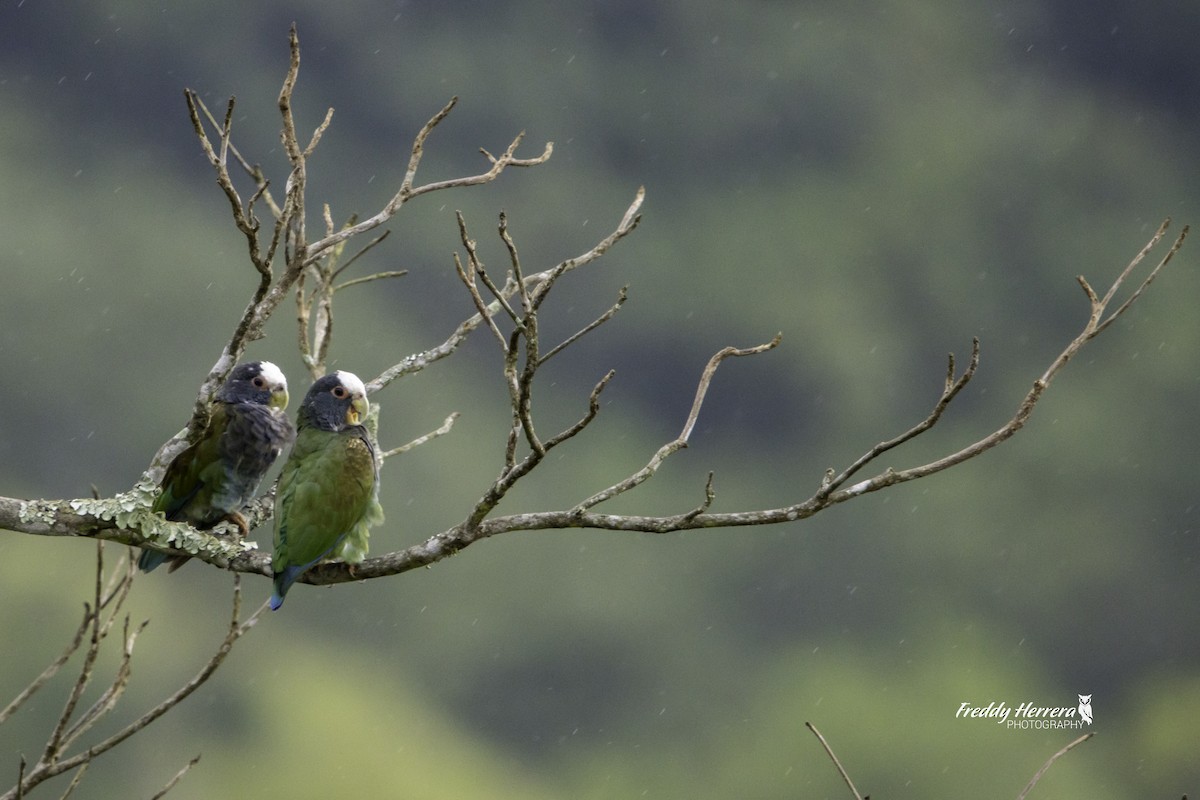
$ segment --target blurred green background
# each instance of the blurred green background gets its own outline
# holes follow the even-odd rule
[[[528,270],[586,251],[613,228],[640,184],[648,188],[642,227],[600,262],[560,283],[543,318],[547,338],[566,336],[605,310],[627,282],[631,299],[617,318],[546,368],[536,406],[546,428],[576,419],[595,380],[615,367],[599,421],[514,491],[499,512],[562,508],[634,471],[680,429],[701,367],[714,350],[785,337],[778,351],[721,367],[689,447],[612,510],[672,513],[695,506],[713,469],[719,511],[783,505],[811,495],[823,474],[923,417],[940,391],[946,353],[983,340],[980,374],[936,429],[878,465],[913,466],[995,430],[1087,317],[1076,274],[1104,288],[1166,216],[1197,223],[1200,5],[1099,3],[492,2],[68,3],[0,2],[0,372],[0,495],[68,498],[128,488],[161,443],[185,423],[196,388],[229,336],[256,280],[187,119],[181,90],[191,86],[216,110],[236,94],[235,143],[283,186],[276,103],[293,19],[304,49],[296,113],[309,131],[332,105],[336,116],[309,169],[310,203],[329,202],[337,219],[376,211],[399,186],[414,132],[454,94],[462,101],[429,142],[422,182],[476,173],[522,129],[528,156],[555,141],[552,161],[480,188],[426,196],[406,208],[358,272],[408,268],[409,277],[339,295],[332,360],[365,378],[442,340],[472,309],[453,272],[454,210],[463,210],[488,264],[505,263],[493,226],[504,209]],[[849,796],[804,721],[820,727],[863,792],[896,798],[1012,797],[1074,731],[1018,731],[953,717],[962,702],[1066,706],[1091,693],[1098,736],[1053,766],[1034,796],[1072,798],[1176,797],[1200,789],[1200,657],[1195,456],[1200,439],[1197,244],[1191,242],[1128,315],[1072,362],[1016,439],[952,471],[855,501],[796,525],[663,536],[587,531],[515,534],[484,542],[433,568],[361,585],[299,589],[237,646],[217,677],[151,730],[95,763],[76,798],[148,797],[197,752],[203,759],[170,797],[796,798]],[[382,476],[388,523],[372,535],[377,554],[416,543],[459,520],[500,468],[508,413],[495,343],[478,333],[458,355],[380,393],[382,445],[395,447],[462,411],[453,434],[389,462]],[[15,694],[64,646],[92,584],[93,544],[0,533],[0,700]],[[189,677],[221,640],[232,579],[197,564],[137,581],[132,616],[152,622],[138,643],[130,692],[108,729],[146,709]],[[19,752],[34,758],[63,702],[63,677],[0,731],[0,787],[14,782]],[[300,398],[306,387],[288,303],[247,355],[279,362]],[[253,606],[269,593],[266,579],[248,578]]]

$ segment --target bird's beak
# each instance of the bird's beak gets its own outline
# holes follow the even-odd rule
[[[365,396],[357,394],[353,396],[350,406],[347,410],[346,415],[346,422],[350,425],[359,425],[369,412],[369,402]]]
[[[289,394],[286,386],[278,385],[272,388],[269,404],[270,407],[281,411],[286,409],[289,401]]]

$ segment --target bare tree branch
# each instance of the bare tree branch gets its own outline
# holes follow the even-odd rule
[[[654,475],[665,460],[679,450],[686,447],[700,412],[706,394],[717,369],[726,358],[760,354],[778,346],[782,339],[782,334],[777,334],[769,343],[742,349],[727,347],[712,356],[703,371],[693,399],[693,403],[680,434],[673,440],[660,447],[647,465],[627,478],[595,494],[579,503],[570,513],[581,518],[585,511],[605,501],[636,487]]]
[[[1062,748],[1048,759],[1019,794],[1016,800],[1024,800],[1029,793],[1055,761],[1080,744],[1091,738],[1096,733],[1092,732],[1082,735]],[[865,800],[858,790],[847,772],[824,737],[811,722],[806,721],[805,725],[816,737],[835,767],[856,800]]]
[[[823,481],[818,497],[827,497],[867,464],[886,452],[912,439],[931,428],[938,421],[945,410],[957,395],[973,377],[979,365],[980,345],[978,338],[974,338],[971,358],[967,368],[961,376],[956,377],[954,353],[948,355],[948,366],[943,393],[928,416],[907,431],[892,439],[878,444],[837,475],[833,477],[831,469],[827,480]]]
[[[1086,741],[1096,734],[1093,732],[1089,732],[1072,741],[1050,757],[1036,773],[1030,781],[1018,795],[1017,800],[1024,800],[1045,773],[1055,761],[1078,745]]]
[[[245,620],[241,620],[240,576],[235,575],[231,618],[226,635],[214,654],[194,677],[149,711],[104,739],[73,754],[66,753],[72,744],[115,708],[129,682],[134,643],[146,623],[130,627],[129,617],[125,614],[120,658],[111,683],[91,706],[80,714],[75,713],[83,691],[92,680],[98,656],[129,592],[136,573],[127,554],[104,589],[103,541],[98,541],[96,578],[92,603],[88,605],[85,623],[74,637],[79,640],[87,633],[88,645],[78,677],[68,692],[66,703],[37,762],[30,766],[22,760],[16,785],[0,796],[0,800],[10,800],[20,797],[46,780],[77,769],[65,796],[72,794],[91,762],[145,728],[173,708],[208,680],[225,659],[234,643],[250,629],[267,607],[265,603]],[[5,717],[46,682],[45,670],[5,711]],[[196,761],[192,761],[157,796],[169,790]],[[57,669],[66,661],[61,657],[51,664]],[[80,645],[75,643],[66,657]],[[101,616],[107,606],[108,617]]]
[[[761,353],[778,345],[778,338],[752,349],[725,348],[714,355],[700,377],[692,406],[678,438],[661,446],[640,470],[566,509],[489,517],[506,492],[540,463],[548,450],[575,436],[596,417],[599,394],[611,379],[611,372],[596,385],[582,420],[549,438],[538,433],[532,409],[538,367],[613,316],[626,295],[598,319],[556,347],[542,351],[537,317],[554,284],[565,275],[596,260],[637,227],[645,194],[641,187],[613,232],[581,255],[527,276],[503,214],[498,232],[509,253],[511,271],[501,287],[487,273],[459,214],[460,236],[468,256],[465,264],[454,255],[460,276],[471,295],[477,313],[459,324],[443,343],[399,361],[367,384],[371,394],[455,352],[471,331],[485,324],[502,347],[504,378],[509,391],[513,423],[506,437],[504,468],[461,523],[407,549],[370,558],[350,571],[343,563],[321,564],[301,579],[313,583],[330,583],[395,574],[434,562],[482,538],[512,531],[577,528],[656,532],[783,523],[807,518],[834,504],[955,466],[1010,438],[1025,424],[1050,382],[1083,345],[1123,314],[1182,246],[1187,228],[1133,293],[1113,311],[1109,310],[1123,284],[1163,236],[1168,220],[1100,297],[1081,277],[1092,311],[1086,326],[1033,385],[1012,418],[988,436],[932,462],[898,470],[891,468],[847,487],[847,483],[872,462],[932,428],[979,368],[979,344],[975,341],[967,370],[956,376],[952,358],[941,393],[929,414],[910,429],[869,449],[840,472],[830,469],[810,498],[783,507],[729,512],[712,512],[712,479],[705,486],[705,500],[699,508],[668,516],[598,514],[597,505],[633,489],[652,477],[667,458],[687,445],[716,367],[727,357]],[[331,121],[328,113],[304,147],[298,139],[291,104],[299,67],[299,42],[293,27],[289,40],[291,57],[279,98],[284,144],[292,169],[269,247],[258,246],[256,222],[233,187],[226,160],[234,150],[231,140],[232,103],[219,127],[218,145],[214,147],[201,121],[201,109],[211,124],[212,117],[189,92],[189,108],[198,136],[232,208],[236,225],[246,234],[260,282],[235,333],[202,386],[191,423],[172,443],[187,441],[207,412],[207,399],[232,366],[247,336],[258,330],[292,286],[310,278],[321,284],[308,295],[301,283],[297,300],[302,326],[316,313],[314,336],[299,339],[310,370],[322,368],[332,333],[333,278],[350,264],[337,265],[341,250],[350,239],[384,224],[408,199],[440,189],[492,181],[507,167],[543,164],[553,148],[534,158],[518,158],[519,134],[499,157],[483,151],[492,166],[486,173],[416,186],[416,173],[429,137],[455,106],[453,99],[423,126],[414,140],[405,176],[394,198],[372,217],[336,229],[326,208],[324,237],[309,246],[305,231],[305,163]],[[137,488],[110,501],[26,501],[0,497],[0,527],[41,535],[87,536],[138,545],[162,547],[147,531],[163,530],[173,545],[180,536],[205,562],[238,572],[271,573],[266,553],[244,550],[208,533],[177,530],[145,513],[148,495],[170,456],[169,442]],[[285,232],[287,264],[280,278],[265,282],[277,243]],[[269,517],[269,505],[257,501],[250,510],[257,523]],[[250,167],[257,197],[266,195],[262,173]],[[497,323],[498,313],[510,318],[513,330],[506,336]],[[476,282],[482,282],[493,299],[486,301]],[[517,452],[522,438],[529,452]]]
[[[37,761],[19,760],[17,782],[0,800],[19,798],[46,780],[73,770],[64,799],[78,787],[93,760],[148,727],[206,682],[268,606],[264,604],[242,621],[240,573],[272,574],[268,553],[221,538],[220,531],[200,532],[148,512],[166,465],[208,425],[211,397],[290,292],[295,291],[298,348],[312,377],[324,373],[333,336],[334,298],[341,289],[407,274],[392,269],[342,281],[343,273],[388,237],[384,230],[343,262],[349,242],[388,223],[408,201],[431,192],[490,183],[509,168],[543,165],[554,152],[550,141],[538,156],[518,157],[525,133],[518,133],[499,156],[480,148],[489,169],[473,175],[417,184],[417,174],[430,136],[457,105],[455,96],[416,133],[400,187],[381,209],[361,220],[354,214],[338,229],[328,204],[322,206],[323,235],[309,242],[307,164],[333,121],[332,108],[302,144],[292,104],[301,62],[296,26],[289,33],[289,62],[277,101],[288,171],[281,204],[271,193],[265,171],[246,160],[233,143],[233,97],[219,121],[192,90],[184,91],[189,117],[201,148],[230,207],[233,223],[245,239],[255,278],[248,302],[200,388],[188,424],[158,450],[138,485],[109,499],[29,500],[0,497],[0,528],[36,535],[87,537],[97,539],[97,580],[81,621],[67,647],[0,712],[2,725],[83,649],[82,664]],[[399,361],[366,384],[371,394],[448,356],[478,327],[487,327],[500,346],[502,375],[508,394],[512,421],[504,435],[502,467],[459,523],[411,547],[350,566],[341,562],[322,563],[303,574],[302,583],[329,584],[389,576],[434,563],[482,539],[508,532],[580,528],[661,533],[720,527],[779,524],[807,518],[833,505],[953,467],[1007,440],[1023,427],[1053,379],[1079,350],[1127,311],[1180,249],[1189,231],[1186,227],[1137,287],[1113,310],[1117,295],[1168,230],[1167,219],[1101,297],[1082,275],[1077,279],[1091,306],[1087,324],[1037,379],[1011,417],[991,434],[929,463],[884,471],[848,486],[866,467],[933,428],[979,369],[980,343],[975,339],[967,368],[959,375],[951,353],[941,393],[926,417],[895,437],[877,443],[840,471],[828,469],[811,497],[783,507],[714,513],[714,474],[709,471],[700,504],[682,513],[662,516],[603,514],[594,509],[652,479],[667,459],[688,445],[717,369],[728,358],[761,354],[778,346],[782,335],[750,348],[723,347],[709,359],[698,380],[690,409],[676,438],[658,447],[644,467],[564,509],[491,516],[510,490],[543,462],[548,452],[581,434],[599,415],[601,394],[616,374],[610,369],[594,386],[579,420],[549,436],[534,414],[539,368],[614,317],[627,299],[627,286],[608,310],[554,347],[542,347],[540,319],[552,289],[564,276],[599,259],[638,226],[646,191],[641,187],[612,232],[584,253],[528,275],[505,214],[501,213],[497,232],[508,253],[509,267],[502,285],[487,271],[461,213],[456,215],[466,259],[452,257],[476,313],[459,323],[443,342]],[[104,581],[103,541],[162,549],[177,547],[210,564],[235,572],[232,611],[226,634],[213,655],[190,680],[143,715],[81,751],[68,752],[117,706],[130,682],[134,645],[147,623],[134,626],[122,610],[136,574],[128,558]],[[87,709],[82,707],[102,649],[121,616],[120,653],[111,679]],[[457,411],[437,429],[382,454],[384,458],[403,453],[451,431]],[[244,510],[252,526],[271,518],[271,491]],[[1044,764],[1018,797],[1022,800],[1055,760],[1090,737],[1089,733],[1066,746]],[[230,171],[230,158],[253,182],[249,198],[244,200]],[[856,798],[861,797],[826,740],[807,722]],[[199,760],[197,755],[154,796],[167,794]],[[267,207],[274,223],[264,232],[255,205]]]
[[[628,284],[619,290],[617,302],[602,315],[579,331],[569,337],[546,353],[540,356],[538,363],[543,364],[551,358],[574,343],[579,339],[612,318],[620,309],[627,299]]]
[[[830,471],[810,498],[783,507],[726,512],[692,510],[668,516],[598,514],[593,507],[646,481],[667,457],[686,444],[715,366],[722,358],[742,352],[730,347],[720,352],[705,370],[680,437],[660,447],[643,469],[565,510],[521,513],[489,518],[491,512],[512,485],[536,466],[543,456],[535,450],[519,461],[515,457],[462,522],[408,548],[367,559],[350,570],[341,562],[318,564],[300,580],[319,585],[393,575],[436,562],[481,539],[518,530],[547,530],[580,528],[661,533],[705,528],[779,524],[807,518],[830,506],[900,483],[931,475],[975,457],[1011,437],[1024,426],[1052,379],[1083,345],[1108,325],[1105,313],[1117,294],[1111,287],[1102,299],[1098,294],[1086,326],[1043,373],[1019,405],[1012,418],[994,432],[935,461],[899,470],[892,468],[847,487],[844,482],[881,455],[929,430],[978,368],[978,354],[975,346],[967,370],[956,378],[952,364],[935,405],[925,419],[901,435],[873,447],[839,473]],[[146,541],[135,523],[143,518],[133,515],[123,528],[114,517],[91,513],[90,501],[26,501],[0,497],[0,527],[40,535],[90,536],[137,545]],[[564,274],[598,257],[634,227],[642,197],[640,192],[615,232],[585,254],[523,279],[535,305],[540,291]],[[232,548],[218,538],[197,532],[195,537],[206,544],[196,555],[210,564],[238,572],[270,574],[269,558],[265,553]],[[410,374],[453,352],[466,336],[483,322],[482,314],[464,321],[442,345],[404,360],[369,383],[369,390],[377,391],[399,376]],[[1187,233],[1186,227],[1154,270],[1156,275],[1178,249]],[[516,293],[515,278],[499,290],[509,297]],[[1118,287],[1131,273],[1127,267],[1113,283]],[[769,343],[748,350],[759,353],[775,344]],[[1119,314],[1130,307],[1127,302],[1112,313]],[[557,445],[563,438],[548,439]]]
[[[449,433],[456,419],[460,416],[460,412],[452,412],[444,421],[440,427],[405,444],[379,454],[382,460],[407,452],[434,439]]]
[[[199,763],[201,756],[196,755],[182,768],[177,772],[159,792],[152,796],[151,800],[159,800],[175,787],[189,771]]]
[[[72,777],[72,779],[60,800],[67,800],[73,794],[75,789],[80,785],[90,765],[89,763],[84,763],[75,773]]]
[[[452,354],[469,334],[485,322],[485,314],[478,314],[461,322],[444,342],[423,352],[411,355],[386,370],[366,384],[370,395],[381,390],[399,378],[416,373],[433,363]],[[528,276],[525,280],[526,285],[534,290],[554,276],[561,275],[591,263],[606,254],[613,245],[635,230],[640,219],[639,212],[645,198],[645,188],[640,188],[615,230],[586,252],[562,262],[551,269]],[[515,280],[508,283],[500,290],[506,298],[516,293]],[[499,310],[499,303],[487,307],[489,316]]]
[[[853,795],[858,800],[864,800],[846,771],[824,737],[815,727],[812,723],[806,721],[805,724],[816,737],[835,766],[843,780]]]
[[[509,166],[524,167],[536,166],[546,162],[553,153],[553,143],[548,142],[542,154],[534,158],[518,159],[513,155],[524,136],[523,132],[516,137],[499,159],[492,159],[492,167],[486,172],[471,176],[440,181],[413,188],[412,181],[421,158],[425,141],[434,128],[446,117],[457,101],[457,97],[453,99],[423,127],[414,142],[412,154],[404,181],[396,195],[376,214],[352,226],[313,243],[309,250],[309,260],[317,258],[325,250],[343,241],[374,229],[384,224],[393,217],[406,202],[423,194],[449,189],[483,184],[493,181]]]

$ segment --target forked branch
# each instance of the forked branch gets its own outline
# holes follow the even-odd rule
[[[978,371],[980,347],[976,340],[966,369],[958,375],[952,357],[940,394],[927,416],[902,433],[873,446],[841,470],[829,469],[809,498],[779,508],[714,512],[713,479],[707,480],[699,507],[669,516],[600,514],[598,506],[645,483],[668,458],[687,445],[716,369],[726,358],[763,353],[778,345],[779,338],[753,348],[725,348],[714,355],[700,376],[692,404],[679,436],[657,448],[643,468],[561,510],[491,516],[500,499],[543,460],[548,450],[570,441],[597,418],[599,396],[612,378],[611,371],[596,384],[579,421],[550,436],[539,431],[534,412],[539,370],[549,360],[610,319],[621,309],[626,293],[594,321],[552,348],[541,343],[539,318],[556,282],[600,257],[637,227],[645,192],[641,188],[613,231],[584,253],[537,272],[526,271],[505,217],[500,217],[499,234],[509,254],[509,269],[502,285],[487,272],[460,214],[460,232],[467,258],[455,261],[476,313],[462,322],[441,343],[402,359],[366,384],[371,394],[452,354],[475,329],[486,325],[500,346],[503,376],[509,393],[513,421],[505,435],[503,468],[459,524],[406,549],[370,558],[350,571],[343,563],[321,564],[304,575],[305,583],[332,583],[391,575],[438,561],[480,539],[511,531],[588,528],[659,533],[704,528],[778,524],[807,518],[832,505],[953,467],[1007,440],[1022,428],[1056,375],[1078,351],[1131,307],[1184,243],[1186,228],[1133,292],[1114,308],[1119,292],[1166,233],[1166,221],[1102,295],[1080,278],[1091,307],[1087,324],[1037,379],[1012,416],[993,432],[934,461],[900,469],[889,468],[851,484],[868,467],[933,427]],[[310,372],[323,370],[332,331],[332,298],[338,289],[398,274],[393,270],[335,283],[358,255],[342,262],[342,250],[350,239],[383,225],[410,199],[436,190],[491,182],[507,168],[540,165],[552,154],[552,144],[535,158],[518,157],[521,134],[498,156],[483,151],[490,168],[479,174],[418,185],[416,175],[430,137],[455,106],[455,98],[428,120],[415,137],[403,180],[394,196],[375,215],[335,228],[331,211],[324,209],[324,236],[310,244],[305,230],[305,165],[330,123],[329,113],[303,144],[298,136],[291,105],[300,63],[298,38],[293,28],[290,37],[291,58],[279,97],[284,143],[291,169],[281,206],[272,200],[261,170],[248,164],[232,143],[232,102],[219,124],[192,92],[187,95],[194,127],[248,245],[259,280],[241,321],[201,388],[189,427],[163,447],[137,489],[106,504],[86,501],[25,501],[0,497],[0,527],[42,535],[88,536],[136,545],[145,542],[137,515],[147,482],[156,482],[169,459],[204,422],[208,399],[287,292],[304,280],[297,298],[301,348]],[[230,548],[216,538],[199,532],[200,560],[238,572],[271,573],[266,553]],[[230,154],[254,182],[252,197],[245,202],[234,186],[229,167]],[[253,210],[259,199],[272,211],[276,224],[265,243]],[[250,515],[258,523],[270,516],[269,505],[256,501]],[[282,248],[286,257],[281,272],[272,263]],[[376,237],[360,254],[381,241]]]
[[[300,340],[304,363],[314,377],[324,372],[330,334],[328,309],[333,292],[361,282],[396,276],[400,271],[386,271],[333,286],[331,281],[359,257],[352,257],[338,269],[332,266],[348,240],[386,224],[406,202],[418,196],[446,189],[483,184],[497,179],[508,167],[529,167],[544,163],[553,153],[553,143],[547,143],[541,155],[526,159],[515,154],[524,136],[519,133],[498,158],[480,148],[490,165],[486,172],[415,186],[415,180],[428,138],[458,102],[456,97],[425,123],[415,137],[405,175],[396,194],[377,214],[335,230],[328,226],[323,237],[309,244],[307,232],[307,164],[332,121],[333,109],[329,109],[306,143],[301,142],[293,111],[293,96],[298,81],[301,55],[299,38],[294,24],[289,33],[289,62],[277,101],[281,122],[281,138],[290,168],[281,206],[269,192],[269,181],[260,167],[250,163],[232,143],[233,98],[229,100],[223,120],[218,121],[195,92],[186,89],[185,96],[194,131],[230,205],[234,223],[246,238],[250,260],[258,276],[254,291],[227,344],[201,384],[187,426],[159,448],[142,479],[157,484],[168,465],[207,426],[210,400],[241,357],[248,343],[262,336],[262,328],[309,267],[318,269],[307,297],[302,286],[297,297],[301,329]],[[254,189],[248,201],[242,198],[230,170],[230,157],[252,179]],[[265,239],[254,206],[261,200],[275,219]],[[320,317],[311,336],[307,326],[315,308]],[[282,246],[285,255],[282,271],[275,266]],[[386,232],[358,253],[367,251],[382,239]]]
[[[622,515],[597,513],[595,506],[639,485],[653,475],[665,459],[685,445],[702,404],[708,383],[723,357],[762,352],[774,346],[775,341],[742,351],[730,347],[716,354],[702,374],[693,403],[680,436],[659,448],[644,468],[566,510],[523,513],[487,518],[497,499],[487,492],[473,515],[463,522],[407,549],[373,558],[355,567],[352,577],[340,564],[319,565],[305,578],[314,583],[332,583],[394,574],[435,562],[483,538],[519,530],[547,530],[585,527],[608,530],[662,533],[707,528],[778,524],[806,518],[834,505],[893,485],[931,475],[968,460],[1007,440],[1024,426],[1052,380],[1082,346],[1131,306],[1129,300],[1105,317],[1121,285],[1144,257],[1145,249],[1098,300],[1083,331],[1066,346],[1017,407],[1013,416],[994,432],[935,461],[902,469],[888,468],[872,477],[845,487],[851,477],[908,441],[932,429],[977,371],[979,364],[979,346],[975,343],[966,369],[958,375],[952,358],[940,393],[929,414],[910,429],[869,449],[841,471],[831,470],[819,483],[817,491],[808,499],[783,507],[719,513],[709,510],[710,499],[697,510],[666,516]],[[1186,227],[1166,254],[1134,292],[1136,298],[1178,250],[1187,234]],[[254,554],[246,554],[226,563],[233,568],[246,568],[256,572]],[[514,468],[521,477],[529,466],[529,460],[515,462]],[[1165,224],[1152,242],[1160,240]],[[711,483],[706,489],[706,499],[711,492]]]
[[[85,605],[84,620],[66,651],[24,689],[0,714],[0,725],[60,670],[83,642],[88,642],[78,675],[68,691],[66,702],[37,761],[31,765],[23,760],[17,784],[0,796],[0,800],[12,800],[21,797],[43,782],[64,773],[76,770],[71,786],[77,785],[92,761],[138,733],[176,706],[209,679],[224,660],[235,642],[246,633],[265,609],[266,603],[245,620],[241,620],[240,576],[234,575],[233,609],[228,630],[216,652],[194,677],[148,712],[99,741],[73,753],[69,752],[72,745],[115,709],[128,686],[135,642],[147,622],[131,627],[129,616],[120,614],[135,577],[134,565],[127,554],[106,581],[104,576],[103,541],[97,541],[95,586],[91,603]],[[79,703],[95,676],[98,658],[119,615],[123,620],[120,652],[111,682],[88,708],[79,712]],[[192,761],[156,796],[162,796],[182,778]]]

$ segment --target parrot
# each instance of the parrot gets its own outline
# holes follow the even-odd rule
[[[268,360],[238,364],[215,395],[210,421],[200,437],[169,464],[161,484],[162,491],[152,506],[152,511],[163,513],[167,520],[185,522],[200,530],[208,530],[225,519],[236,524],[244,537],[248,532],[247,523],[240,511],[254,495],[265,474],[296,434],[284,411],[288,402],[287,381],[282,371]],[[169,560],[171,573],[188,560],[188,556],[176,556],[144,549],[138,560],[139,569],[147,573]]]
[[[282,606],[286,593],[301,575],[324,558],[340,558],[349,563],[359,563],[366,557],[369,528],[384,521],[383,510],[379,503],[379,461],[372,437],[362,424],[370,409],[364,384],[355,374],[338,370],[314,381],[298,410],[295,443],[281,473],[274,505],[274,549],[272,563],[274,590],[269,603],[274,611]]]

